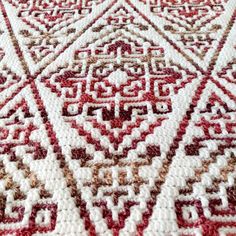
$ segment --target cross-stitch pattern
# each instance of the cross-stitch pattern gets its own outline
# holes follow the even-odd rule
[[[31,236],[35,235],[70,236],[229,236],[236,236],[236,0],[0,0],[0,236]]]

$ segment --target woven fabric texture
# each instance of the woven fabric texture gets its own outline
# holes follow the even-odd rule
[[[236,0],[0,0],[0,236],[31,236],[36,235],[63,236],[236,236]]]

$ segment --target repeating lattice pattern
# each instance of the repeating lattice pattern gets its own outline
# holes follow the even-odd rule
[[[29,236],[33,235],[74,236],[83,235],[160,236],[236,236],[236,4],[236,0],[0,0],[0,235]]]

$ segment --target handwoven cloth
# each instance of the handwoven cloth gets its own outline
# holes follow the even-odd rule
[[[236,0],[0,0],[0,236],[31,236],[35,235],[70,236],[229,236],[236,236]]]

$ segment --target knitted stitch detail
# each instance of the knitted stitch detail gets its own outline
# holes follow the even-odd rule
[[[222,236],[236,236],[236,40],[236,0],[0,0],[0,235],[29,236],[33,235],[72,236],[96,235],[113,236]]]

